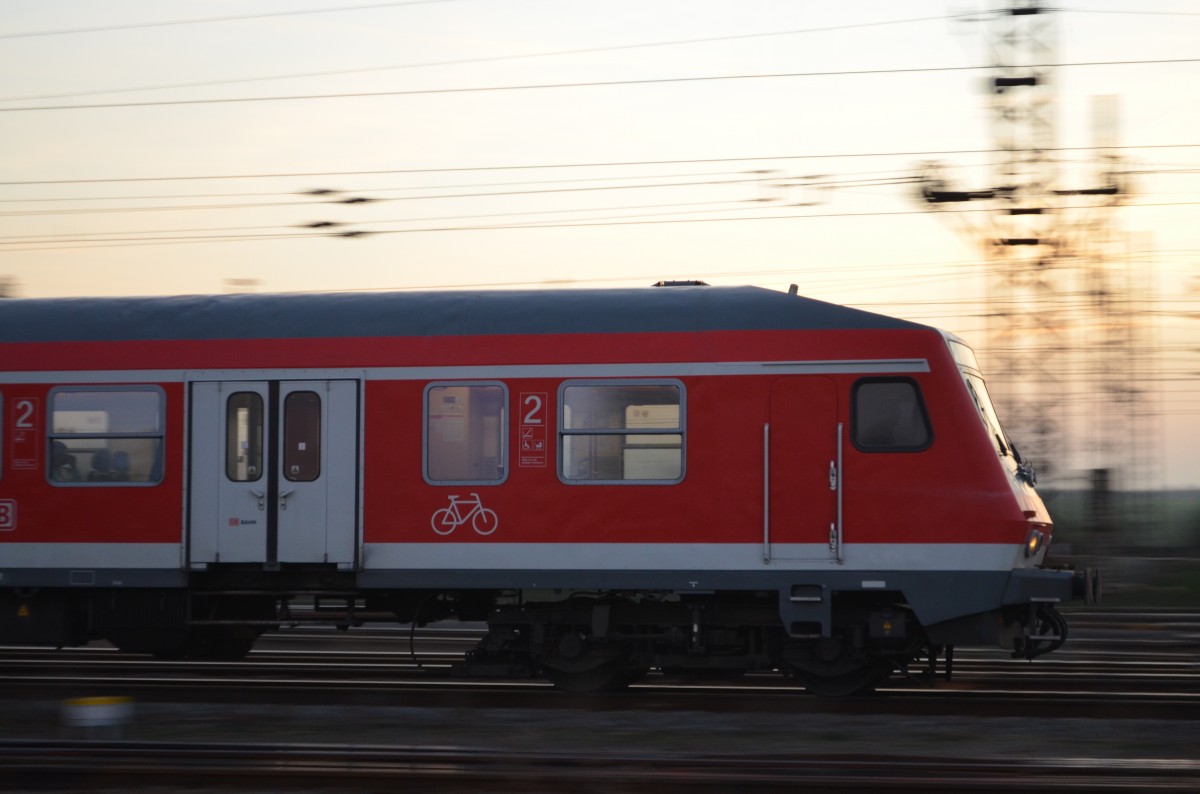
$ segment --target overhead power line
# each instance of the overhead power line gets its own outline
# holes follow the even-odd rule
[[[543,58],[713,43],[842,31],[954,19],[962,15],[940,16],[866,22],[811,28],[649,42],[492,56],[486,56],[404,64],[241,78],[222,80],[159,85],[3,98],[0,102],[66,98],[121,93],[205,87],[320,77],[341,76],[376,72],[500,62],[504,61]]]
[[[0,39],[12,39],[46,37],[165,27],[216,23],[297,16],[340,13],[452,2],[461,0],[403,0],[394,2],[254,14],[129,23],[123,24],[0,34]],[[980,15],[973,12],[964,12],[959,14],[867,23],[855,23],[811,29],[796,32],[822,32],[915,22],[933,21],[956,18],[974,18]],[[1200,12],[1136,10],[1115,10],[1076,8],[1063,8],[1059,11],[1069,13],[1184,17],[1200,16]],[[716,38],[700,41],[718,41],[726,38]],[[785,35],[781,34],[761,34],[766,35]]]
[[[424,223],[453,220],[474,220],[484,218],[555,215],[654,209],[659,210],[720,204],[733,205],[743,205],[749,200],[716,200],[698,202],[668,203],[570,208],[547,210],[532,210],[494,213],[479,213],[437,216],[421,216],[409,218],[372,220],[356,220],[354,226],[388,223]],[[56,242],[92,242],[99,238],[106,238],[111,242],[139,235],[196,234],[214,232],[279,230],[283,228],[295,229],[296,225],[284,226],[277,225],[265,226],[197,227],[165,229],[148,229],[79,233],[62,233],[43,235],[23,235],[0,237],[0,243],[9,245]],[[345,223],[314,222],[299,225],[304,228],[321,228],[350,225]]]
[[[776,181],[781,178],[777,176],[751,177],[736,179],[642,184],[609,185],[565,188],[546,188],[529,190],[477,193],[439,194],[380,198],[355,197],[318,202],[304,201],[272,202],[234,204],[174,205],[72,209],[56,209],[0,212],[0,217],[17,217],[76,214],[103,214],[160,211],[174,211],[240,209],[288,206],[313,206],[317,203],[326,204],[377,203],[422,200],[494,197],[503,196],[661,188],[694,187],[756,183],[767,181]]]
[[[377,3],[366,5],[276,12],[248,15],[227,16],[101,26],[4,34],[0,34],[0,39],[16,39],[130,30],[163,27],[214,23],[306,15],[324,14],[451,2],[457,2],[461,0],[404,0],[400,2]]]
[[[0,102],[43,100],[162,90],[171,90],[346,75],[496,62],[702,44],[843,31],[977,17],[973,12],[959,14],[853,23],[810,28],[638,43],[492,56],[487,56],[380,66],[256,76],[230,79],[152,85],[0,98]],[[13,38],[161,26],[338,12],[416,4],[409,2],[243,16],[184,21],[125,25],[111,27],[3,35],[0,38]],[[1107,11],[1088,9],[1061,9],[1065,12],[1083,13],[1176,16],[1200,16],[1200,12]]]
[[[850,76],[868,76],[977,71],[995,68],[990,65],[970,66],[923,67],[787,73],[717,75],[566,83],[551,83],[364,92],[346,92],[326,94],[286,95],[113,103],[99,103],[72,105],[37,105],[0,108],[0,113],[109,109],[273,102],[375,98],[408,96],[612,87],[771,79],[787,79]],[[1200,62],[1200,58],[1078,62],[1049,64],[1030,64],[1027,68],[1053,68],[1176,64]]]
[[[124,183],[212,180],[304,178],[408,174],[425,174],[525,170],[707,164],[711,163],[764,162],[791,160],[892,157],[924,157],[954,155],[995,154],[1001,150],[993,148],[977,149],[818,153],[712,158],[657,160],[517,164],[424,168],[230,174],[157,176],[151,177],[122,177],[0,181],[0,186],[27,186],[36,185]],[[1046,150],[1052,152],[1114,150],[1142,150],[1200,148],[1200,143],[1142,144],[1141,145],[1056,147]]]
[[[305,191],[290,190],[266,192],[211,193],[114,196],[76,196],[66,197],[8,198],[0,199],[0,204],[23,203],[47,203],[73,201],[93,202],[98,201],[110,201],[217,198],[275,197],[286,196],[293,197],[299,194],[314,196],[325,195],[331,196],[355,194],[369,191],[373,193],[420,190],[465,189],[470,188],[523,186],[568,183],[607,182],[626,181],[642,179],[673,179],[712,176],[732,176],[746,174],[766,175],[767,171],[711,171],[695,173],[632,175],[624,176],[567,178],[547,180],[530,180],[515,182],[492,182],[443,185],[414,185],[402,187],[383,187],[309,190]],[[778,174],[780,180],[789,178]]]
[[[135,241],[131,240],[103,241],[93,245],[42,245],[26,242],[3,244],[5,251],[38,251],[89,248],[134,247],[153,245],[242,241],[249,239],[311,239],[315,237],[341,238],[401,234],[423,234],[434,233],[610,227],[617,226],[645,226],[683,224],[847,218],[884,217],[928,215],[925,210],[898,210],[847,213],[843,212],[761,215],[726,218],[680,218],[645,220],[582,220],[427,227],[370,231],[355,230],[284,233],[269,235],[241,235],[144,239]],[[1199,206],[1200,201],[1187,202],[1163,202],[1125,205],[1129,208],[1179,206]],[[947,209],[940,211],[945,214],[989,212],[988,208]],[[1072,206],[1059,209],[1093,209],[1087,206]]]
[[[0,204],[55,204],[67,202],[116,202],[218,198],[311,197],[315,204],[367,203],[448,198],[469,198],[533,194],[544,192],[576,192],[590,190],[611,190],[719,184],[770,183],[767,187],[784,189],[797,188],[827,191],[889,186],[916,183],[920,178],[910,169],[863,179],[787,175],[769,169],[745,172],[729,171],[698,173],[663,174],[509,182],[490,182],[449,185],[415,185],[394,187],[300,190],[265,192],[82,196],[0,198]],[[427,193],[431,191],[476,188],[518,187],[569,184],[590,184],[592,186],[533,190],[517,190],[463,194]],[[240,208],[254,206],[278,206],[278,202],[231,206],[184,205],[129,208],[108,208],[98,211],[113,211],[208,208]],[[741,179],[680,183],[658,183],[642,184],[636,180],[687,179],[705,176],[745,176]],[[371,198],[363,201],[351,198],[365,193],[374,194],[423,191],[428,195]],[[63,209],[27,212],[38,214],[66,214],[98,210],[68,207]],[[610,183],[597,187],[596,182]]]

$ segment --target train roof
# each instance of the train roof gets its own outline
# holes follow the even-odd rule
[[[0,342],[31,342],[368,337],[590,333],[689,332],[744,330],[915,329],[925,326],[873,313],[757,287],[672,286],[634,289],[256,294],[163,297],[16,299],[0,300]]]

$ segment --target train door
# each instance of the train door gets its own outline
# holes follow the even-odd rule
[[[770,396],[770,423],[766,429],[768,491],[766,497],[765,556],[769,559],[840,559],[841,528],[840,522],[841,453],[837,390],[834,382],[826,376],[782,377],[772,385]]]
[[[359,382],[354,380],[193,382],[191,386],[190,483],[190,562],[195,567],[214,562],[295,563],[336,563],[343,567],[353,567],[357,546]]]

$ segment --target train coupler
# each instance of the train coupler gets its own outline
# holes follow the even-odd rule
[[[1030,613],[1028,621],[1024,623],[1023,633],[1015,639],[1012,654],[1013,658],[1023,658],[1030,660],[1057,650],[1065,643],[1068,633],[1067,623],[1058,611],[1050,603],[1030,603]]]

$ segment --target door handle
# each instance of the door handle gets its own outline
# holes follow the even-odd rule
[[[258,510],[265,510],[265,492],[260,491],[253,489],[249,489],[250,493],[257,498],[258,502]]]
[[[294,493],[294,489],[289,489],[284,491],[280,492],[279,496],[280,502],[280,510],[287,510],[287,499],[290,495]]]

